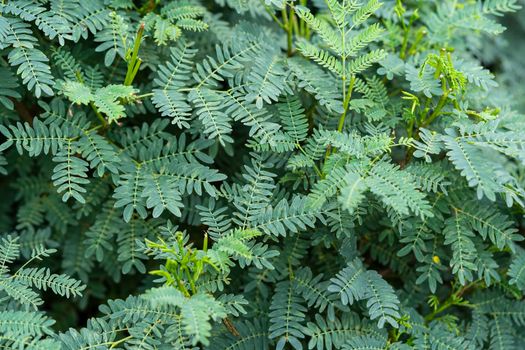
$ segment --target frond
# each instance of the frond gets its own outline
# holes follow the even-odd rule
[[[215,319],[213,320],[221,319],[226,316],[224,308],[220,302],[216,300],[208,294],[195,294],[181,306],[182,323],[184,327],[185,332],[189,337],[193,345],[195,345],[200,342],[205,345],[209,345],[210,341],[208,338],[211,336],[211,326],[209,322],[210,318]]]
[[[5,236],[7,237],[2,237],[0,245],[0,274],[6,274],[9,270],[8,265],[12,263],[19,257],[20,251],[20,245],[18,242],[18,238],[15,238],[10,235]]]
[[[344,177],[344,183],[341,189],[340,195],[338,198],[341,205],[343,209],[348,210],[352,215],[364,199],[364,192],[368,190],[368,186],[365,179],[357,172],[348,169]]]
[[[297,171],[301,168],[313,168],[316,163],[315,162],[323,157],[325,153],[325,147],[324,143],[319,141],[321,137],[319,131],[315,129],[313,137],[307,138],[306,143],[302,147],[304,152],[299,153],[294,155],[289,158],[287,164],[287,168],[293,171]]]
[[[124,207],[123,212],[123,217],[126,222],[129,222],[134,212],[136,212],[143,218],[147,218],[147,212],[145,206],[145,200],[142,196],[142,187],[140,183],[143,176],[141,169],[141,165],[135,165],[131,163],[122,164],[121,168],[124,174],[121,177],[117,184],[118,185],[114,192],[113,196],[116,200],[114,207],[119,208]]]
[[[444,175],[445,170],[442,165],[438,163],[431,164],[415,163],[415,162],[407,167],[406,171],[410,173],[415,181],[418,188],[426,192],[432,192],[436,193],[441,192],[447,195],[447,188],[452,184],[447,178],[445,173]]]
[[[163,287],[152,288],[146,291],[141,297],[149,302],[155,308],[162,306],[175,306],[179,307],[186,302],[185,297],[182,292],[175,288],[171,286],[161,286]]]
[[[308,196],[308,206],[314,209],[320,209],[326,201],[336,194],[345,184],[346,171],[344,167],[334,167],[327,175],[324,179],[319,180],[313,187],[311,191]]]
[[[355,259],[348,263],[346,267],[337,274],[334,278],[330,279],[331,284],[328,287],[328,291],[337,295],[338,295],[343,305],[353,304],[355,301],[363,299],[366,292],[366,281],[365,276],[366,270],[359,259]]]
[[[132,87],[119,84],[113,84],[97,89],[93,96],[94,103],[100,112],[107,116],[109,125],[110,123],[115,122],[121,118],[125,117],[125,109],[122,100],[133,100],[133,96],[137,90]]]
[[[178,90],[186,85],[190,77],[190,73],[193,67],[193,59],[197,51],[192,47],[193,43],[185,41],[179,41],[178,44],[170,49],[170,60],[163,65],[158,66],[157,77],[154,82],[159,88],[153,89],[153,94],[152,101],[161,114],[172,118],[172,124],[176,124],[179,128],[189,128],[190,113],[190,107],[186,101],[186,96]]]
[[[95,51],[100,52],[105,52],[104,61],[105,66],[110,66],[118,55],[121,59],[125,59],[126,51],[129,46],[128,29],[128,25],[123,17],[115,12],[109,12],[109,23],[106,24],[103,30],[97,32],[95,36],[95,41],[101,43],[96,47]]]
[[[45,8],[41,6],[37,3],[27,0],[21,0],[23,1],[11,2],[2,6],[2,12],[6,14],[12,14],[18,16],[22,19],[26,21],[34,21],[38,15],[45,11]]]
[[[87,2],[81,1],[75,2],[73,6],[75,10],[70,12],[67,16],[71,18],[72,26],[72,38],[76,43],[81,38],[86,39],[89,33],[96,34],[105,28],[107,24],[111,19],[109,9],[100,1],[91,1]]]
[[[327,51],[320,49],[314,45],[305,40],[300,40],[298,43],[298,48],[304,56],[316,62],[320,65],[326,68],[336,75],[341,76],[343,75],[343,68],[340,62],[337,58],[333,56]]]
[[[498,83],[494,80],[494,76],[489,70],[485,69],[476,62],[474,61],[467,61],[461,62],[462,61],[454,63],[457,65],[457,69],[463,73],[468,82],[487,91],[493,88],[498,88]]]
[[[81,282],[63,274],[52,274],[48,268],[23,268],[25,269],[18,270],[14,276],[14,280],[22,283],[30,287],[34,286],[38,289],[46,291],[48,287],[57,295],[69,297],[81,296],[86,286],[81,284]]]
[[[0,311],[0,328],[2,331],[2,335],[7,335],[15,337],[36,337],[44,335],[51,335],[55,333],[51,327],[56,322],[39,312],[17,311]]]
[[[297,15],[304,21],[321,37],[323,41],[330,49],[334,51],[340,56],[345,54],[343,46],[341,34],[332,29],[330,25],[326,22],[318,18],[312,14],[308,8],[300,6],[296,6],[296,11]]]
[[[0,290],[4,291],[7,295],[9,297],[23,305],[34,310],[38,310],[38,307],[43,304],[43,301],[37,293],[27,286],[21,283],[14,281],[6,281],[4,278],[0,283]]]
[[[465,337],[467,339],[474,343],[478,347],[484,344],[488,338],[489,332],[489,321],[488,317],[480,312],[474,311],[472,314],[472,322],[466,332]]]
[[[347,342],[348,343],[341,348],[347,350],[353,349],[356,350],[381,350],[385,349],[386,343],[384,340],[369,336],[356,336],[358,337],[353,337]]]
[[[257,57],[252,68],[246,78],[247,94],[244,96],[247,102],[254,102],[258,109],[263,108],[263,103],[271,104],[273,102],[277,101],[284,91],[291,92],[287,82],[287,71],[283,62],[276,54],[264,54]]]
[[[94,221],[90,228],[86,232],[86,237],[84,244],[86,247],[85,253],[87,259],[94,255],[98,261],[102,261],[104,257],[105,252],[110,252],[114,249],[111,243],[112,239],[116,236],[119,231],[121,224],[119,219],[120,213],[114,206],[113,201],[108,201],[96,216]]]
[[[60,128],[53,126],[48,127],[36,117],[31,127],[27,122],[23,124],[19,122],[15,125],[8,125],[8,128],[0,124],[0,131],[7,139],[0,147],[0,151],[4,151],[14,144],[19,154],[23,154],[24,151],[28,152],[29,156],[34,157],[42,153],[47,154],[57,154],[60,150],[71,142],[69,138],[65,136]]]
[[[328,294],[326,291],[329,281],[325,281],[321,282],[323,278],[323,274],[320,274],[314,277],[310,268],[306,267],[307,268],[302,268],[295,272],[291,280],[294,287],[303,297],[307,303],[309,308],[313,306],[321,313],[326,312],[328,318],[331,322],[335,320],[335,313],[336,309],[344,311],[348,311],[345,307],[338,302],[338,297],[334,294]]]
[[[226,179],[226,175],[223,174],[214,169],[208,167],[197,163],[177,162],[172,162],[168,173],[163,175],[171,178],[176,181],[177,184],[181,193],[190,194],[194,193],[198,195],[205,193],[212,197],[217,197],[218,191],[214,184],[222,181]]]
[[[231,121],[231,117],[224,112],[222,106],[222,97],[216,91],[205,88],[191,89],[191,91],[188,97],[195,107],[196,111],[195,112],[199,119],[203,127],[202,133],[209,139],[216,139],[223,145],[227,143],[233,143],[233,140],[230,134],[232,130]]]
[[[144,122],[141,127],[127,128],[118,134],[118,140],[123,147],[119,154],[124,152],[128,153],[131,157],[138,158],[140,153],[142,153],[146,149],[157,142],[169,139],[169,135],[165,130],[169,124],[169,121],[165,119],[158,119],[150,124]],[[177,146],[177,141],[172,144]]]
[[[79,82],[75,81],[65,81],[61,86],[62,94],[74,103],[87,105],[87,104],[95,99],[89,88],[83,84]]]
[[[223,336],[214,339],[210,346],[210,350],[242,350],[263,349],[268,349],[269,344],[267,326],[265,320],[255,319],[252,321],[235,322],[234,325],[239,334],[237,337],[229,333]]]
[[[341,132],[337,132],[330,130],[321,130],[315,137],[318,142],[326,146],[331,146],[337,148],[341,152],[356,158],[365,158],[378,156],[389,151],[393,141],[391,136],[385,133],[372,136],[362,136],[355,132],[349,133]]]
[[[269,334],[269,339],[277,339],[276,349],[281,350],[289,343],[294,349],[298,350],[302,349],[301,341],[304,337],[304,327],[303,323],[307,309],[301,304],[301,300],[293,292],[292,284],[288,281],[277,283],[275,293],[272,298],[269,315],[270,319]]]
[[[521,290],[525,290],[525,253],[522,251],[515,253],[507,274],[511,278],[508,284],[515,285]]]
[[[515,248],[515,242],[523,240],[523,237],[517,234],[517,230],[507,216],[496,209],[488,205],[482,206],[478,203],[473,201],[465,201],[462,205],[454,206],[455,215],[461,219],[474,230],[478,232],[485,241],[487,238],[499,249],[503,249],[507,247],[514,251]]]
[[[218,251],[223,252],[234,258],[238,259],[241,267],[249,266],[252,264],[260,269],[264,268],[273,271],[274,267],[270,261],[276,256],[280,254],[277,251],[269,249],[267,245],[262,243],[255,243],[252,239],[262,234],[255,230],[234,230],[220,237],[215,244],[214,247]]]
[[[410,65],[406,65],[406,80],[410,82],[410,89],[415,92],[422,92],[426,97],[430,98],[433,96],[441,96],[443,93],[440,80],[435,78],[433,73],[429,70],[424,70],[421,72],[417,69]]]
[[[337,113],[342,113],[342,103],[339,99],[339,93],[337,90],[335,81],[332,77],[321,70],[314,64],[302,59],[294,59],[287,60],[292,72],[299,82],[299,87],[304,89],[315,97],[321,105],[326,107],[330,111]]]
[[[222,294],[217,299],[223,306],[225,310],[226,314],[231,315],[237,317],[242,314],[246,314],[247,312],[245,308],[249,303],[243,295],[226,294]]]
[[[473,240],[474,234],[459,216],[455,216],[450,218],[445,221],[445,227],[443,231],[445,238],[444,244],[451,245],[452,252],[453,254],[450,263],[453,273],[458,276],[460,283],[464,285],[469,281],[473,280],[473,272],[477,270],[474,260],[476,251]]]
[[[0,79],[3,83],[0,89],[0,104],[6,108],[11,110],[14,108],[14,104],[10,98],[19,99],[21,96],[17,89],[19,85],[17,78],[15,77],[10,69],[6,67],[0,67]]]
[[[492,14],[500,16],[507,12],[511,12],[518,11],[521,7],[517,0],[488,0],[483,5],[483,12]]]
[[[369,68],[374,64],[379,62],[386,57],[386,51],[380,49],[375,50],[360,56],[353,60],[349,63],[348,72],[353,75],[359,74],[363,72]]]
[[[279,203],[274,206],[268,206],[265,210],[260,212],[256,219],[254,228],[270,235],[279,236],[286,236],[292,233],[297,233],[305,230],[309,227],[313,227],[317,219],[321,216],[318,210],[312,210],[307,204],[307,198],[302,196],[295,196],[290,202],[283,198]]]
[[[307,136],[309,127],[304,108],[302,106],[300,101],[296,98],[287,95],[282,102],[278,103],[277,106],[279,113],[279,118],[281,119],[283,130],[294,139],[297,144],[305,140]]]
[[[389,323],[392,327],[398,327],[398,320],[401,316],[399,312],[398,313],[400,303],[394,289],[375,271],[367,271],[366,278],[368,285],[365,295],[367,302],[367,307],[371,320],[378,319],[378,327],[383,329],[385,323]]]
[[[89,164],[84,160],[76,156],[77,148],[68,140],[63,149],[56,154],[53,158],[54,162],[58,163],[53,170],[53,174],[51,178],[55,187],[57,187],[57,192],[60,193],[64,192],[62,199],[65,203],[69,198],[73,198],[81,203],[85,203],[85,198],[81,195],[87,191],[83,186],[89,183],[87,172]]]
[[[511,331],[512,325],[510,321],[506,318],[498,316],[493,318],[489,324],[490,336],[490,345],[491,349],[499,350],[513,348],[515,347],[515,341]]]
[[[315,322],[309,322],[305,332],[310,338],[309,343],[309,348],[315,348],[319,350],[325,350],[340,349],[352,339],[365,334],[385,340],[385,333],[381,331],[374,326],[360,320],[356,314],[351,312],[345,312],[341,318],[336,318],[332,321],[326,320],[319,315],[315,315]]]
[[[94,131],[86,131],[77,143],[79,148],[78,151],[89,164],[90,169],[96,169],[98,177],[102,177],[107,171],[113,174],[118,173],[118,165],[119,161],[116,148],[104,137],[98,134]]]
[[[337,294],[340,298],[343,305],[352,304],[357,300],[367,299],[367,307],[371,319],[378,319],[378,327],[383,328],[386,322],[394,327],[398,327],[397,319],[400,318],[399,309],[399,301],[393,289],[376,271],[370,270],[366,270],[359,259],[355,258],[354,260],[349,262],[346,267],[330,280],[331,284],[328,287],[328,291]]]
[[[370,191],[380,197],[383,203],[402,215],[408,215],[410,211],[422,217],[433,216],[430,205],[424,194],[418,191],[412,190],[416,186],[413,180],[407,171],[401,171],[398,166],[383,162],[378,162],[369,172],[369,177],[367,177],[366,182],[370,189]]]
[[[168,210],[174,215],[179,217],[182,215],[181,210],[183,207],[181,194],[178,190],[178,186],[173,178],[161,175],[151,175],[144,178],[142,184],[143,188],[142,197],[146,197],[146,206],[148,209],[153,208],[152,217],[157,218],[162,214],[164,210]]]
[[[484,196],[493,201],[496,199],[495,194],[501,191],[501,186],[494,177],[496,170],[493,164],[487,161],[483,153],[479,148],[472,144],[452,135],[441,136],[445,146],[448,151],[447,156],[454,165],[456,169],[460,171],[462,176],[464,176],[468,182],[469,186],[476,188],[479,200]]]
[[[358,9],[355,12],[352,16],[352,27],[356,27],[362,24],[372,15],[384,4],[377,0],[368,0],[368,3],[364,4]]]
[[[441,140],[440,134],[421,127],[419,135],[422,140],[414,140],[412,144],[416,150],[414,151],[413,156],[417,158],[424,158],[427,163],[430,163],[432,160],[430,155],[436,155],[440,153],[443,147]]]
[[[233,200],[233,204],[237,210],[233,214],[233,222],[242,228],[250,227],[250,224],[256,220],[270,202],[270,198],[275,187],[274,180],[275,174],[265,170],[271,167],[272,163],[265,162],[264,158],[257,156],[251,159],[251,165],[245,165],[243,177],[246,182],[244,186],[240,187]]]
[[[250,128],[249,135],[251,138],[259,140],[259,144],[273,144],[275,135],[281,127],[280,125],[272,121],[272,115],[264,108],[259,108],[253,103],[248,103],[245,96],[245,91],[238,88],[225,92],[226,102],[225,113],[231,115],[234,121],[239,121]]]
[[[209,56],[204,60],[196,65],[196,72],[193,73],[193,77],[197,84],[196,89],[200,89],[204,87],[216,87],[226,78],[233,77],[234,72],[244,68],[244,63],[253,58],[253,56],[259,47],[259,45],[255,43],[250,43],[246,44],[242,44],[238,47],[231,48],[227,46],[221,46],[217,45],[215,51],[216,57]]]
[[[380,23],[376,23],[369,26],[362,30],[349,41],[342,54],[348,57],[357,57],[358,53],[366,47],[372,42],[376,40],[383,34],[384,30]]]
[[[8,28],[7,35],[4,39],[4,46],[13,46],[8,55],[9,65],[18,67],[17,73],[29,90],[34,90],[34,94],[38,98],[43,95],[51,96],[54,94],[53,89],[55,82],[48,64],[48,59],[44,53],[37,48],[36,38],[34,37],[29,24],[21,21],[15,18],[2,17],[0,25]]]

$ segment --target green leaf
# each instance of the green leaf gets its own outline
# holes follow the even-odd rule
[[[77,104],[84,104],[86,105],[95,99],[89,88],[83,84],[78,82],[72,81],[67,81],[62,84],[61,88],[64,94],[68,99]]]
[[[342,187],[340,196],[338,198],[342,206],[342,208],[348,210],[351,214],[356,210],[364,198],[364,193],[368,188],[365,179],[361,177],[358,173],[353,172],[349,171],[345,176],[346,185]]]

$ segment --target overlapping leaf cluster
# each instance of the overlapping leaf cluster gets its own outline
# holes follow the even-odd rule
[[[521,32],[515,25],[505,36],[505,23],[524,23],[519,0],[421,1],[384,0],[258,1],[5,0],[0,6],[0,197],[0,347],[30,349],[519,349],[525,345],[525,251],[522,243],[525,207],[525,124],[519,85],[519,62],[505,45]]]

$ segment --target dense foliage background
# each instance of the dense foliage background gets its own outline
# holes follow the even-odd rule
[[[523,349],[525,345],[525,253],[523,240],[525,197],[525,14],[518,0],[176,0],[1,0],[0,11],[0,347],[8,349],[458,349]]]

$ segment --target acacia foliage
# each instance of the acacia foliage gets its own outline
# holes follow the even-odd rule
[[[515,56],[502,48],[520,29],[505,33],[505,23],[523,23],[518,0],[455,1],[345,0],[254,1],[8,0],[0,4],[0,173],[0,198],[0,347],[21,349],[522,349],[525,323],[525,252],[523,244],[525,125]]]

